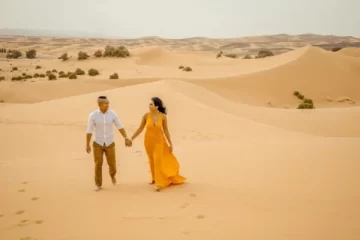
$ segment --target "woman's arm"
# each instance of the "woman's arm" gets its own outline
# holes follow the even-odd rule
[[[168,124],[166,115],[164,113],[163,115],[163,130],[169,144],[170,146],[171,151],[172,149],[172,143],[170,135],[168,128]]]
[[[131,138],[132,141],[135,140],[136,137],[140,134],[141,134],[141,133],[145,127],[146,123],[146,119],[147,115],[146,113],[142,118],[141,123],[139,127],[136,132],[135,132]]]

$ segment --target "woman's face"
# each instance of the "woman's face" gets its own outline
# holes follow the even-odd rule
[[[154,105],[154,102],[152,101],[150,101],[149,106],[150,111],[154,111],[158,108]]]

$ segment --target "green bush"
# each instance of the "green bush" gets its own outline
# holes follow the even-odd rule
[[[78,60],[85,60],[89,58],[89,56],[86,52],[80,51],[78,54]]]
[[[75,73],[71,73],[73,74],[69,75],[69,79],[77,79],[77,75]]]
[[[35,49],[31,49],[28,51],[26,51],[26,58],[31,59],[37,58],[36,57],[36,53],[37,53]]]
[[[302,103],[298,106],[298,109],[314,109],[314,105],[313,104],[305,103],[304,102]]]
[[[103,54],[103,57],[118,57],[125,58],[130,56],[130,54],[128,50],[125,46],[120,46],[116,48],[111,46],[106,46],[105,50]]]
[[[95,69],[93,69],[93,68],[89,70],[88,73],[89,76],[94,76],[99,75],[99,71]]]
[[[259,51],[257,56],[255,57],[258,58],[263,58],[267,57],[274,56],[273,52],[269,50],[263,49],[265,50],[261,50]]]
[[[22,55],[22,53],[20,51],[16,50],[9,50],[8,54],[5,56],[9,59],[17,59],[21,57]]]
[[[96,52],[95,50],[94,56],[98,58],[103,56],[102,50],[97,50]]]
[[[48,75],[48,80],[57,80],[57,78],[55,74],[51,73]]]
[[[67,53],[65,53],[58,58],[59,59],[65,61],[67,61],[69,58]]]
[[[79,68],[77,68],[75,72],[76,75],[85,75],[85,71]]]
[[[110,75],[110,79],[119,79],[119,77],[118,73],[113,73],[115,74]]]
[[[14,76],[14,78],[13,76],[11,80],[14,81],[22,81],[23,80],[22,76]]]

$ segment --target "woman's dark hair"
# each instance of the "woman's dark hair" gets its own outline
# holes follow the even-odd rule
[[[152,100],[154,104],[158,109],[158,111],[166,115],[167,114],[167,110],[165,106],[164,107],[163,102],[160,98],[156,97],[154,97],[150,100]]]

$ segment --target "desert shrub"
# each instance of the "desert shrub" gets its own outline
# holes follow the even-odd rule
[[[21,76],[14,76],[14,78],[13,76],[11,80],[14,81],[22,81],[23,79],[23,77]]]
[[[48,75],[48,80],[56,80],[57,78],[55,74],[51,73]]]
[[[103,55],[102,50],[97,50],[96,52],[95,50],[94,56],[99,58],[100,57],[104,56]]]
[[[20,51],[16,50],[9,50],[8,54],[5,56],[9,59],[17,59],[22,56],[22,53]]]
[[[245,59],[251,59],[253,58],[249,55],[246,55],[242,58]]]
[[[58,58],[59,59],[65,61],[67,61],[69,58],[67,53],[65,53]]]
[[[103,54],[103,57],[119,57],[123,58],[131,56],[128,50],[125,46],[120,46],[116,48],[111,46],[106,46],[105,50]]]
[[[57,73],[57,70],[55,69],[52,70],[53,73]]]
[[[31,75],[26,75],[25,78],[28,79],[32,79],[34,77]]]
[[[309,104],[313,104],[313,100],[312,99],[308,99],[306,98],[302,101],[305,103]]]
[[[86,52],[80,51],[78,54],[78,60],[85,60],[89,58],[89,56]]]
[[[37,53],[35,49],[31,49],[28,51],[26,51],[26,58],[31,59],[37,58],[36,57],[36,53]]]
[[[35,78],[39,78],[41,76],[37,73],[36,73],[32,76]]]
[[[180,69],[184,69],[184,66],[180,65],[182,66],[177,67]]]
[[[331,49],[333,50],[331,51],[336,52],[342,49],[341,47],[335,47]]]
[[[39,74],[40,79],[41,78],[45,78],[47,76],[44,74]]]
[[[300,93],[299,91],[294,91],[293,95],[297,97],[301,94]]]
[[[76,75],[85,75],[85,71],[79,68],[77,68],[75,72]]]
[[[22,73],[22,76],[26,76],[27,74],[26,73]]]
[[[233,58],[236,59],[237,57],[237,55],[233,53],[228,53],[230,54],[225,54],[225,56],[229,58]]]
[[[36,66],[36,69],[41,69],[41,66],[37,65],[39,66]]]
[[[0,78],[0,81],[4,81],[5,79],[4,75],[3,77],[2,75]]]
[[[77,75],[75,73],[71,73],[73,74],[69,75],[69,79],[77,79]]]
[[[183,71],[187,71],[188,72],[192,71],[192,68],[187,66],[187,67],[184,68]]]
[[[88,75],[90,76],[94,76],[99,75],[99,71],[95,69],[91,68],[93,69],[88,70]]]
[[[61,74],[65,74],[64,71],[61,71],[60,70],[59,75]]]
[[[64,73],[65,72],[60,72],[59,74],[59,78],[65,78],[69,77],[69,75]]]
[[[49,76],[52,72],[48,70],[47,72],[46,70],[46,75]]]
[[[119,77],[118,73],[113,73],[115,74],[110,75],[110,79],[119,79]]]
[[[255,57],[258,58],[263,58],[271,56],[274,56],[273,52],[269,50],[263,49],[265,50],[261,50],[259,51],[257,56]]]
[[[297,97],[301,100],[304,100],[305,96],[300,93]]]
[[[309,103],[306,103],[302,102],[304,103],[299,104],[298,109],[314,109],[314,105]]]
[[[18,67],[13,67],[12,69],[13,71],[17,71],[18,69]]]
[[[221,50],[217,55],[217,59],[218,58],[222,57],[223,53]]]

